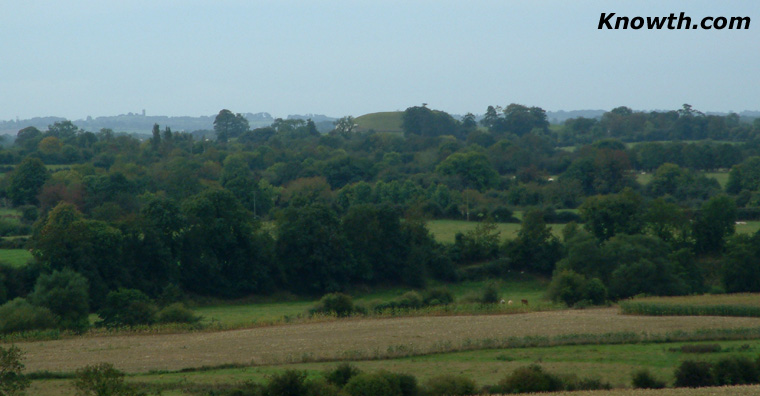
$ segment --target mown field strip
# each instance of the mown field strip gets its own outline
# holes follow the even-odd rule
[[[351,319],[321,323],[288,325],[230,331],[175,334],[81,337],[61,340],[17,343],[26,353],[25,365],[28,371],[70,372],[85,365],[100,362],[111,362],[119,369],[129,372],[146,372],[152,370],[172,370],[229,363],[250,364],[272,364],[313,360],[349,359],[392,356],[399,353],[409,355],[434,351],[445,352],[447,346],[467,345],[467,340],[475,340],[535,336],[555,336],[577,334],[601,334],[621,332],[660,334],[676,331],[690,331],[701,329],[760,328],[760,318],[692,317],[648,317],[619,315],[616,308],[528,313],[524,314],[439,317],[419,317],[384,319]]]

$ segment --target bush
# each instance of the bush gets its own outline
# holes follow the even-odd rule
[[[608,297],[608,293],[607,289],[600,279],[596,278],[591,278],[593,279],[588,280],[582,289],[583,300],[589,301],[592,305],[599,305],[603,304],[607,301]]]
[[[565,303],[568,306],[572,306],[583,299],[583,291],[586,281],[585,277],[582,275],[570,270],[562,270],[554,274],[547,291],[548,296],[552,301]]]
[[[306,374],[305,372],[296,370],[287,370],[281,373],[273,375],[265,387],[265,394],[268,396],[301,396],[307,394],[307,387],[305,382]]]
[[[184,300],[184,295],[180,287],[173,283],[168,283],[163,289],[160,295],[157,300],[160,306],[164,307]]]
[[[757,365],[748,359],[739,357],[729,357],[717,361],[712,367],[713,377],[717,385],[721,386],[726,385],[740,385],[757,383],[759,379]]]
[[[424,305],[422,296],[418,293],[414,291],[410,291],[403,294],[397,301],[397,305],[399,308],[414,309],[419,309]]]
[[[419,392],[419,389],[416,377],[409,374],[393,373],[386,371],[381,371],[377,373],[387,379],[394,389],[398,389],[401,396],[417,396]]]
[[[322,378],[315,378],[306,382],[307,393],[304,395],[309,396],[337,396],[341,395],[339,387],[329,382]]]
[[[101,324],[108,327],[131,326],[150,324],[155,322],[157,308],[151,299],[141,291],[134,289],[129,289],[121,288],[117,290],[109,292],[102,308],[98,311],[98,315],[102,318]]]
[[[495,282],[489,282],[485,287],[482,292],[479,302],[485,304],[495,304],[500,302],[500,297],[498,287]]]
[[[332,370],[327,372],[325,375],[327,381],[340,387],[345,386],[352,378],[362,372],[355,366],[349,363],[342,363]]]
[[[318,304],[310,311],[312,314],[317,313],[323,313],[334,314],[340,317],[346,317],[351,315],[356,310],[351,296],[341,293],[330,293],[323,296]]]
[[[636,371],[633,375],[632,384],[634,388],[655,389],[661,389],[667,386],[665,382],[656,378],[651,374],[649,370],[643,369]]]
[[[426,382],[426,393],[431,396],[460,396],[477,394],[475,381],[467,377],[459,375],[442,375],[440,376],[434,377]]]
[[[675,370],[675,386],[678,387],[691,387],[689,388],[712,386],[716,385],[716,382],[711,371],[711,364],[706,362],[699,362],[686,360]]]
[[[180,323],[193,324],[198,322],[201,320],[201,316],[195,315],[192,310],[189,309],[181,303],[175,303],[165,307],[158,312],[157,319],[159,323]]]
[[[48,308],[36,306],[31,304],[22,298],[17,298],[0,306],[0,333],[6,333],[26,331],[44,329],[55,328],[57,323],[56,317]]]
[[[564,386],[560,378],[544,371],[542,367],[537,365],[530,365],[532,366],[522,367],[515,370],[508,376],[498,383],[496,392],[507,393],[550,392],[563,390]]]
[[[442,287],[437,288],[428,289],[423,292],[423,303],[426,305],[447,305],[454,302],[454,296],[448,288]]]
[[[597,277],[587,281],[586,277],[571,270],[560,270],[554,274],[548,289],[547,294],[552,301],[565,303],[568,306],[574,306],[582,302],[592,305],[600,305],[607,301],[607,289]]]
[[[24,366],[21,362],[22,356],[21,350],[14,346],[12,346],[7,349],[0,347],[0,395],[6,395],[11,396],[24,394],[24,390],[29,386],[30,382],[22,373]]]
[[[95,364],[76,370],[74,382],[74,386],[77,390],[77,396],[129,396],[137,394],[134,390],[124,382],[124,373],[114,368],[113,364],[107,363]]]
[[[342,390],[350,396],[402,396],[401,389],[393,384],[383,375],[379,373],[375,373],[371,374],[367,373],[362,373],[353,377]]]
[[[87,278],[69,269],[65,269],[62,271],[54,271],[49,274],[43,274],[38,278],[33,291],[29,296],[29,301],[33,304],[47,308],[59,318],[58,327],[83,332],[89,327],[89,288]]]
[[[386,303],[382,303],[375,306],[375,311],[391,310],[404,309],[418,309],[425,306],[424,301],[421,295],[413,290],[409,292],[405,293],[400,297],[392,301]]]

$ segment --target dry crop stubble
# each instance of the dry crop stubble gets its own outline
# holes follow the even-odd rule
[[[453,350],[471,340],[535,336],[556,336],[578,334],[601,334],[621,332],[660,334],[676,331],[691,331],[702,329],[760,328],[760,318],[692,317],[650,317],[619,315],[616,308],[541,312],[507,315],[416,317],[377,319],[354,318],[328,322],[287,325],[229,331],[147,335],[92,336],[50,341],[17,343],[26,353],[25,363],[28,371],[70,372],[80,367],[97,362],[111,362],[119,369],[129,372],[146,372],[152,370],[177,370],[190,367],[211,366],[230,363],[247,364],[271,364],[315,360],[335,360],[421,354],[437,351]]]

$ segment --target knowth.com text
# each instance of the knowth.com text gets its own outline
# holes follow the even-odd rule
[[[688,16],[683,12],[677,15],[673,12],[669,16],[647,17],[637,16],[633,17],[625,16],[619,16],[613,12],[611,13],[601,13],[598,25],[598,30],[623,30],[630,29],[637,30],[641,29],[652,30],[661,30],[665,29],[672,30],[721,30],[725,29],[732,30],[749,29],[750,25],[750,16],[742,16],[726,17],[722,16],[716,17],[692,18]]]

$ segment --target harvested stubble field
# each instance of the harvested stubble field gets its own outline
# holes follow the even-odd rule
[[[760,386],[755,385],[751,386],[712,387],[706,388],[689,388],[667,389],[654,390],[650,389],[623,389],[613,390],[591,391],[558,392],[554,393],[542,393],[554,396],[657,396],[750,396],[760,394]]]
[[[230,331],[148,335],[91,336],[51,341],[17,343],[26,354],[25,364],[28,371],[71,372],[88,364],[108,361],[123,371],[135,373],[156,370],[169,370],[234,363],[241,364],[274,364],[291,362],[329,360],[349,360],[413,355],[502,346],[498,343],[479,343],[480,340],[505,340],[511,337],[552,337],[583,334],[600,335],[611,333],[656,334],[704,329],[760,328],[760,318],[690,317],[648,317],[619,315],[616,308],[543,312],[507,315],[390,318],[386,319],[350,319],[317,323],[288,325]]]

